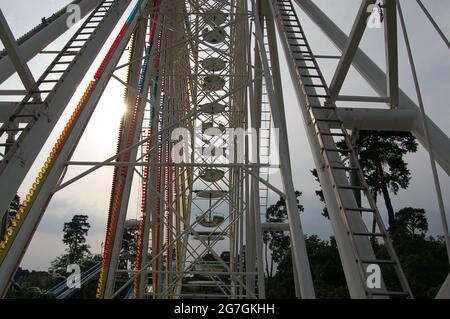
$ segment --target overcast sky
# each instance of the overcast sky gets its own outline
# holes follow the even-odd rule
[[[103,168],[54,196],[25,256],[22,265],[27,268],[46,270],[52,260],[63,252],[64,248],[61,242],[63,223],[76,214],[87,214],[92,227],[88,238],[92,252],[99,253],[105,232],[112,174],[112,168]],[[450,80],[450,53],[413,0],[402,0],[404,12],[417,66],[427,113],[441,128],[446,134],[450,135],[450,106],[448,102],[448,92]],[[301,117],[285,63],[282,61],[284,95],[287,109],[288,129],[295,188],[303,192],[302,201],[306,211],[301,215],[305,233],[319,235],[325,238],[332,234],[329,222],[321,216],[323,205],[313,193],[318,187],[309,171],[314,167],[307,140],[301,125]],[[123,100],[123,87],[112,79],[74,155],[73,160],[103,160],[115,153],[120,107],[116,102]],[[427,209],[431,234],[443,234],[427,155],[421,146],[417,153],[406,157],[413,176],[410,187],[393,198],[394,210],[407,206]],[[37,6],[37,0],[0,0],[0,6],[15,36],[19,37],[40,22],[42,17],[48,16],[71,1],[65,0],[41,0]],[[316,3],[348,34],[350,30],[361,0],[317,0]],[[73,108],[86,86],[83,81],[46,146],[42,151],[20,191],[20,195],[24,195],[37,170],[43,163]],[[384,70],[384,29],[369,29],[365,33],[361,47]],[[304,14],[300,13],[305,31],[315,53],[335,55],[339,53]],[[422,0],[446,35],[450,37],[450,2],[446,0]],[[399,35],[400,47],[399,71],[401,88],[416,102],[415,93],[404,47],[403,38]],[[373,95],[373,91],[353,69],[345,82],[342,95]],[[48,56],[39,56],[28,63],[36,79],[51,60]],[[439,167],[442,188],[447,210],[450,210],[450,179]],[[320,62],[328,82],[338,62]],[[21,87],[17,76],[13,76],[0,89]],[[138,206],[137,196],[133,196],[129,217],[137,218]],[[67,33],[49,47],[58,50],[71,35]],[[83,168],[73,168],[68,175],[72,176],[81,172]],[[385,215],[384,202],[379,202],[379,206]],[[86,77],[87,81],[92,78],[92,71]],[[346,106],[358,107],[354,104]]]

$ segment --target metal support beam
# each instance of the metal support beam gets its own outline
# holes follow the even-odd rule
[[[104,67],[104,71],[100,77],[95,83],[91,93],[87,96],[87,100],[73,124],[59,152],[55,155],[56,157],[46,173],[46,180],[42,182],[43,186],[35,191],[33,201],[29,203],[29,212],[23,218],[21,226],[14,231],[18,232],[14,236],[7,252],[5,252],[0,265],[0,297],[6,294],[10,281],[24,254],[40,221],[48,203],[53,194],[53,190],[59,181],[66,167],[66,163],[72,155],[88,122],[111,76],[112,70],[117,64],[124,50],[136,22],[134,19],[130,24],[129,30],[123,34],[123,36],[119,42],[114,53]],[[119,8],[124,10],[126,6]],[[102,35],[107,36],[108,32]],[[110,23],[114,24],[114,20]]]
[[[421,1],[422,0],[416,0],[416,1],[428,19],[435,29],[438,34],[441,38],[447,47],[449,50],[450,48],[450,43],[449,41],[441,29]]]
[[[389,98],[385,97],[367,96],[352,96],[344,95],[341,95],[337,96],[336,101],[358,102],[377,103],[387,103],[389,102]]]
[[[342,219],[341,207],[356,207],[356,202],[353,192],[348,192],[342,193],[341,200],[340,204],[334,191],[334,185],[348,185],[349,183],[347,176],[344,172],[336,172],[333,181],[325,166],[325,162],[323,157],[316,130],[310,121],[310,114],[307,108],[308,102],[312,105],[320,105],[319,99],[315,97],[311,97],[307,102],[301,86],[306,84],[311,85],[313,80],[302,79],[310,74],[307,69],[302,70],[302,76],[299,75],[298,62],[292,57],[288,31],[293,32],[293,25],[289,29],[279,16],[276,16],[277,12],[275,8],[276,4],[272,4],[271,11],[276,18],[277,26],[284,52],[288,62],[289,70],[298,101],[298,105],[302,114],[303,122],[324,194],[325,199],[330,216],[331,223],[336,239],[343,269],[347,281],[350,294],[352,298],[367,298],[365,290],[365,281],[361,279],[350,240],[347,227],[345,223],[348,222],[355,232],[365,232],[365,224],[360,214],[356,214],[348,215],[347,221]],[[355,244],[361,258],[372,260],[376,256],[369,240],[365,238],[355,238]],[[325,145],[329,147],[335,147],[335,142],[332,137],[328,136],[322,138]],[[341,160],[338,154],[329,154],[330,161],[335,162],[340,162]],[[322,132],[330,135],[331,127],[325,123],[322,128]],[[301,62],[304,66],[306,62]]]
[[[264,231],[289,231],[289,224],[287,223],[266,222],[265,222],[261,224],[263,232]]]
[[[363,0],[362,2],[352,29],[348,40],[344,49],[340,60],[330,85],[331,99],[335,101],[340,92],[353,60],[358,48],[366,27],[367,18],[373,13],[367,9],[368,7],[376,2],[376,0]]]
[[[17,106],[17,104],[20,102],[0,102],[0,123],[3,123],[8,120]],[[21,120],[25,122],[27,120],[25,119]]]
[[[395,131],[411,131],[414,127],[416,122],[420,120],[420,113],[413,110],[397,110],[381,109],[359,108],[338,108],[337,111],[340,118],[343,121],[346,128],[351,130],[354,128],[361,130]]]
[[[267,30],[267,38],[269,45],[269,51],[270,63],[275,91],[277,93],[276,97],[278,101],[282,117],[286,118],[284,113],[285,109],[285,106],[283,98],[283,94],[279,56],[277,41],[276,26],[275,28],[274,18],[268,6],[268,1],[264,1],[262,7],[266,17],[265,21]],[[298,298],[302,298],[302,290],[300,286],[299,274],[295,271],[294,273],[295,296]],[[292,255],[299,254],[303,253],[296,247],[292,246],[291,251]],[[296,259],[292,257],[292,265],[293,269],[297,269],[296,263]],[[284,129],[286,136],[288,136],[287,131],[285,125],[281,128]],[[283,197],[286,199],[286,196]]]
[[[342,53],[345,49],[348,38],[344,32],[322,11],[310,0],[295,0],[296,4],[300,7],[334,44]],[[353,62],[354,66],[358,71],[374,89],[380,96],[388,96],[386,85],[387,76],[361,49],[357,49]],[[432,149],[436,160],[448,175],[450,175],[450,161],[448,160],[450,151],[450,138],[427,116],[427,120],[430,133],[430,138],[433,145],[440,145],[440,147]],[[408,109],[418,111],[419,109],[416,103],[409,98],[404,91],[399,90],[399,108]],[[423,128],[418,122],[413,128],[412,132],[423,146],[428,150]]]
[[[45,105],[33,105],[33,108],[42,112],[30,129],[24,132],[19,136],[17,145],[7,153],[7,159],[0,163],[0,196],[0,217],[2,217],[36,158],[64,110],[68,102],[74,93],[90,67],[97,56],[106,40],[110,35],[120,18],[130,2],[130,0],[125,0],[119,2],[111,7],[108,13],[91,36],[83,49],[79,51],[77,56],[62,76],[59,82],[54,88],[53,92],[46,97]],[[75,67],[77,72],[71,72]]]
[[[119,259],[129,202],[132,184],[133,184],[134,170],[133,166],[126,167],[126,175],[124,178],[118,174],[113,178],[122,179],[124,186],[121,194],[112,194],[112,196],[120,196],[117,224],[114,230],[115,234],[111,249],[111,252],[106,280],[104,297],[109,298],[114,292],[116,272],[118,268]],[[137,94],[133,91],[128,91],[127,95],[126,104],[127,109],[125,114],[124,127],[121,138],[122,144],[118,150],[126,148],[127,138],[132,135],[132,145],[139,141],[142,125],[146,100],[141,98],[137,107],[136,102]],[[140,72],[142,67],[141,60],[145,47],[146,27],[146,19],[141,18],[133,35],[134,39],[133,51],[131,55],[131,59],[137,62],[130,64],[128,82],[131,87],[137,88],[141,76]],[[146,71],[142,95],[146,96],[148,95],[151,73]],[[127,161],[136,161],[138,148],[133,148],[127,155]],[[134,108],[138,109],[136,117],[133,120]],[[150,70],[154,65],[150,65]],[[116,190],[113,187],[112,192]]]
[[[260,228],[256,226],[257,218],[260,218],[260,209],[259,184],[253,175],[259,175],[259,171],[256,167],[250,170],[253,174],[250,178],[250,214],[247,218],[247,225],[246,268],[250,273],[256,270],[259,272],[262,270],[260,266],[260,245],[262,246],[262,241],[257,241],[262,235]],[[261,123],[262,82],[261,74],[262,76],[260,52],[264,47],[255,46],[254,54],[255,76],[256,79],[250,93],[250,112],[249,112],[251,124],[257,131],[256,141],[252,140],[252,147],[257,152],[253,156],[252,162],[259,163],[260,145],[260,134],[259,130]],[[255,276],[249,273],[246,280],[249,287],[248,295],[255,290]],[[262,24],[264,23],[260,10],[257,15],[255,15],[255,20]],[[253,143],[256,142],[256,147]]]
[[[388,95],[390,98],[389,103],[391,107],[397,107],[399,102],[399,89],[398,66],[398,48],[397,25],[397,21],[396,0],[386,0],[385,3],[385,32],[386,44],[385,53],[386,51],[387,89]]]
[[[69,29],[72,25],[67,23],[69,22],[72,14],[73,13],[64,8],[55,14],[60,17],[49,23],[45,23],[44,25],[36,27],[37,31],[34,33],[34,29],[30,31],[33,35],[26,38],[24,42],[19,41],[19,52],[24,61],[27,62],[37,55],[42,50],[45,48]],[[15,68],[10,56],[7,55],[0,58],[0,84],[2,83],[15,73]],[[98,6],[101,0],[78,0],[71,3],[78,5],[80,9],[80,18],[83,18],[96,7]]]
[[[284,155],[280,157],[281,165],[281,174],[282,182],[286,195],[286,203],[291,234],[291,240],[293,248],[293,255],[295,262],[295,272],[300,285],[301,295],[302,299],[308,299],[315,298],[315,294],[306,247],[299,214],[296,201],[295,191],[293,183],[289,148],[284,110],[280,106],[276,96],[273,84],[272,74],[269,67],[267,55],[265,50],[260,50],[260,54],[262,63],[267,91],[272,111],[274,126],[280,128],[279,137],[279,152]],[[264,42],[261,24],[258,19],[255,19],[255,33],[257,44],[260,48],[264,48]],[[254,6],[254,16],[258,17],[258,12],[259,0]]]
[[[436,299],[450,299],[450,274],[449,274],[440,289],[436,297]]]
[[[27,91],[31,91],[36,82],[26,62],[22,57],[17,43],[11,30],[3,14],[2,10],[0,10],[0,38],[3,43],[6,50],[23,84]]]

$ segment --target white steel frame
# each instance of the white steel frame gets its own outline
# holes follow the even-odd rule
[[[140,283],[135,297],[148,298],[147,278],[159,279],[152,298],[179,298],[193,296],[183,291],[188,276],[199,273],[209,277],[211,281],[204,285],[218,288],[221,292],[209,296],[233,298],[265,298],[263,251],[263,231],[277,230],[288,231],[291,237],[296,294],[297,298],[316,298],[294,189],[277,43],[279,38],[287,57],[290,43],[283,40],[283,29],[275,8],[274,0],[197,0],[186,3],[175,0],[162,0],[156,34],[151,55],[145,54],[146,38],[154,1],[143,0],[135,17],[114,50],[59,153],[8,252],[0,262],[0,295],[4,296],[26,249],[53,194],[103,166],[113,166],[126,169],[127,173],[107,274],[103,298],[115,298],[136,280]],[[62,11],[49,23],[31,31],[24,39],[16,42],[0,10],[0,38],[7,49],[0,54],[0,84],[16,71],[27,90],[0,90],[1,95],[26,95],[24,102],[0,102],[0,120],[3,124],[1,134],[17,129],[21,132],[17,139],[10,132],[7,137],[15,143],[0,150],[0,221],[73,94],[131,1],[127,0],[104,1],[81,0],[72,2],[80,5],[82,18],[103,2],[115,2],[88,41],[75,57],[76,63],[64,70],[63,78],[43,98],[26,63],[69,28],[66,22],[69,13]],[[366,130],[411,131],[446,173],[450,175],[450,139],[424,112],[422,101],[419,108],[399,87],[397,19],[398,0],[385,0],[386,74],[359,48],[370,12],[366,9],[377,0],[362,0],[349,37],[311,0],[293,0],[343,54],[338,57],[316,55],[317,58],[336,58],[340,61],[329,86],[332,102],[343,101],[379,102],[388,105],[390,109],[338,108],[337,113],[348,131]],[[263,87],[266,91],[274,127],[279,128],[281,189],[261,177],[261,167],[272,167],[263,163],[259,151],[261,136],[254,141],[246,138],[244,163],[211,162],[201,154],[192,152],[191,163],[173,164],[169,155],[174,142],[170,140],[171,132],[178,126],[186,126],[193,134],[196,124],[208,121],[222,123],[228,127],[260,127]],[[71,161],[71,157],[111,77],[123,84],[127,91],[127,105],[132,108],[136,97],[140,98],[137,120],[131,143],[120,146],[116,154],[101,162],[88,161],[80,162]],[[325,171],[320,145],[315,138],[316,132],[307,120],[306,102],[297,81],[296,71],[290,66],[289,70],[295,89],[305,128],[331,220],[351,298],[366,298],[365,289],[352,256],[351,246],[330,177]],[[150,203],[143,214],[144,241],[140,270],[118,270],[118,262],[134,174],[142,181],[144,168],[149,169],[148,188],[145,200]],[[264,188],[286,199],[288,223],[261,222],[260,188]],[[206,42],[201,33],[205,25],[201,17],[212,8],[227,12],[227,19],[222,28],[230,31],[219,46]],[[203,86],[203,77],[208,74],[201,66],[201,59],[213,56],[228,60],[229,65],[217,74],[227,79],[222,94],[207,92]],[[341,88],[351,66],[355,67],[380,96],[374,97],[340,95]],[[215,239],[203,240],[194,211],[204,216],[225,205],[228,209],[225,223],[213,228],[218,235]],[[194,192],[199,184],[206,190],[227,190],[206,209]],[[20,128],[30,123],[25,118],[10,119],[11,112],[27,105],[32,100],[35,120],[28,131]],[[212,254],[225,273],[197,271],[193,266],[201,262],[205,254]],[[228,104],[229,110],[220,116],[205,115],[198,106],[207,102],[220,102]],[[205,168],[219,168],[226,172],[222,181],[208,184],[199,177]],[[152,135],[142,135],[145,117],[149,113],[148,105],[156,106]],[[133,33],[136,41],[130,62],[119,66],[119,61]],[[219,237],[225,237],[231,254],[229,263],[219,257]],[[63,179],[69,166],[92,166],[84,172],[68,180]],[[367,241],[357,240],[361,255],[370,258],[375,254]],[[144,89],[139,96],[137,90],[142,62],[146,59],[149,67],[143,79]],[[448,277],[437,297],[450,298],[450,281]],[[126,66],[130,74],[127,82],[113,73]],[[358,196],[345,195],[342,200],[353,208]],[[364,229],[362,218],[354,215],[350,221],[357,228]],[[128,279],[122,286],[117,281],[117,275],[127,273]],[[352,182],[343,174],[337,177],[341,186]],[[439,28],[421,3],[417,1],[438,32]],[[150,260],[146,257],[157,240],[158,244]],[[179,20],[191,15],[183,30]],[[256,144],[257,153],[250,158],[250,149]],[[153,84],[159,84],[156,94],[151,93]],[[133,128],[125,117],[125,130]],[[160,60],[159,69],[154,68],[156,60]],[[153,203],[160,201],[159,212]],[[197,237],[200,243],[194,243],[191,237]],[[176,86],[187,86],[186,92]],[[131,154],[125,161],[123,154]]]

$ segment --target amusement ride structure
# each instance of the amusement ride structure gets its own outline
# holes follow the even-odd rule
[[[321,185],[351,298],[414,298],[373,196],[366,182],[354,148],[354,137],[359,130],[410,131],[429,152],[447,247],[450,247],[445,211],[436,168],[437,163],[448,175],[450,171],[450,141],[447,135],[426,116],[402,10],[403,5],[418,4],[448,47],[448,41],[421,1],[362,0],[350,33],[346,34],[311,0],[75,0],[69,5],[78,10],[81,20],[74,34],[61,50],[53,52],[53,60],[38,79],[34,79],[26,63],[73,26],[69,22],[73,14],[67,7],[55,13],[16,41],[4,17],[0,14],[0,36],[5,48],[0,54],[0,84],[17,72],[24,86],[23,97],[20,102],[0,102],[0,124],[0,295],[4,296],[54,193],[105,166],[113,166],[110,201],[101,263],[83,276],[87,281],[99,273],[97,298],[265,298],[263,232],[272,230],[290,232],[296,297],[316,298],[295,193],[286,125],[286,108],[283,99],[282,76],[291,77],[305,130]],[[126,112],[121,120],[116,153],[103,161],[73,162],[71,158],[111,78],[123,84]],[[96,72],[40,170],[30,170],[76,90],[92,66]],[[358,46],[370,21],[385,28],[386,72],[380,69]],[[404,36],[418,94],[418,105],[399,88],[398,35],[401,31]],[[341,56],[324,56],[312,51],[298,14],[304,12],[340,51]],[[346,96],[339,94],[352,64],[379,96]],[[270,193],[285,198],[288,222],[263,220]],[[121,250],[124,233],[131,228],[138,232],[134,264],[121,267]],[[36,177],[15,214],[7,216],[8,207],[29,174]],[[139,220],[129,219],[131,189],[136,180],[141,185]],[[331,82],[325,80],[319,63],[321,59],[337,59],[339,63]],[[342,108],[335,106],[338,101],[379,103],[379,108]],[[371,287],[367,282],[374,266],[381,271],[381,287]],[[116,37],[98,65],[94,63],[111,34]],[[388,258],[376,256],[373,246],[378,243],[385,244]],[[69,179],[66,173],[73,166],[89,167],[80,174]],[[281,187],[274,186],[269,177],[273,168],[279,170]],[[440,297],[450,297],[450,279],[446,279],[439,293]],[[58,286],[54,289],[61,298],[71,293]],[[280,63],[285,63],[289,74],[281,75]],[[396,277],[384,280],[384,271],[391,271]],[[272,155],[275,147],[280,155],[276,161]],[[127,69],[126,78],[119,76],[117,72]],[[123,55],[130,55],[127,63],[120,62]]]

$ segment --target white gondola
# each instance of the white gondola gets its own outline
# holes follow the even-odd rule
[[[203,19],[206,24],[213,26],[219,26],[225,23],[228,15],[226,13],[216,9],[210,9],[203,13]]]
[[[204,42],[205,41],[212,44],[218,44],[224,42],[226,38],[226,33],[223,28],[218,27],[216,28],[211,29],[209,28],[205,28],[202,32]]]
[[[203,82],[203,87],[205,90],[210,92],[222,90],[224,87],[226,82],[224,78],[218,75],[208,75],[204,77]]]
[[[219,232],[200,231],[196,231],[196,233],[192,235],[195,240],[203,240],[209,242],[213,241],[224,240],[226,234]]]
[[[223,170],[217,169],[206,169],[201,173],[200,178],[205,181],[208,182],[212,183],[220,181],[223,177],[224,177],[225,173]]]
[[[227,192],[228,191],[222,190],[202,190],[197,192],[197,196],[202,198],[213,199],[220,198],[224,196]]]
[[[208,129],[213,128],[219,129],[224,135],[226,132],[226,128],[224,124],[219,123],[215,125],[213,122],[204,122],[206,123],[202,123],[202,132],[204,135],[208,135],[212,136],[214,133],[214,135],[217,133],[213,132],[208,134]]]
[[[194,267],[195,271],[202,272],[206,272],[210,271],[215,273],[220,272],[224,272],[225,270],[221,264],[196,264]],[[207,283],[212,281],[203,281],[206,283]],[[194,282],[190,282],[191,284]]]
[[[224,222],[224,216],[220,214],[213,214],[210,216],[204,215],[200,215],[196,217],[196,219],[199,224],[204,227],[216,227],[220,225]]]
[[[209,103],[201,105],[200,106],[201,111],[208,114],[215,115],[225,112],[227,106],[223,104],[221,104],[217,102],[212,102],[214,103]]]
[[[207,58],[201,61],[201,64],[204,69],[211,72],[218,72],[223,70],[226,68],[227,62],[224,60],[220,58],[214,57],[210,57],[212,58]]]

